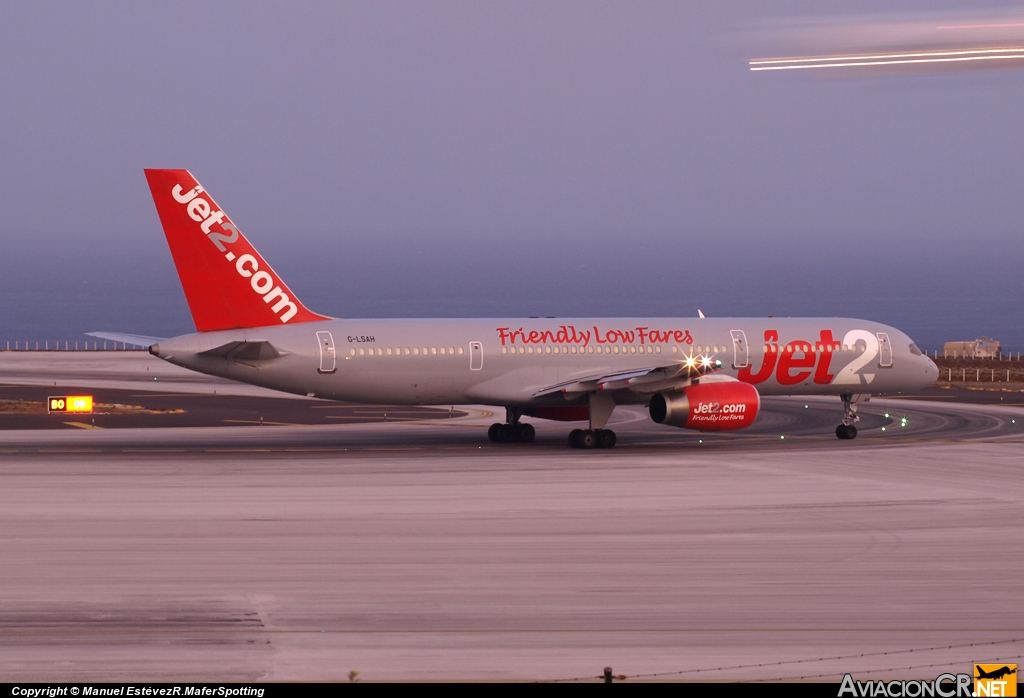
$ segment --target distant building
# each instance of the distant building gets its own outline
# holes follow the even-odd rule
[[[947,342],[944,344],[943,353],[945,357],[994,358],[998,356],[1000,352],[1000,342],[988,337],[983,336],[973,341]]]

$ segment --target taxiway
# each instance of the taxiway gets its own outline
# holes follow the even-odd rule
[[[620,445],[611,451],[574,451],[565,446],[566,425],[537,420],[538,442],[496,446],[485,439],[492,408],[474,407],[397,422],[245,426],[217,426],[0,429],[0,681],[345,680],[353,669],[364,679],[564,679],[596,676],[605,665],[632,677],[716,680],[812,679],[933,677],[942,671],[969,671],[972,661],[1018,661],[1024,636],[1016,611],[1022,590],[1024,407],[898,397],[865,404],[860,437],[839,442],[832,432],[842,410],[838,401],[770,400],[751,433],[708,436],[654,425],[639,408],[618,409],[613,419]],[[0,357],[0,391],[72,387],[131,392],[139,404],[157,406],[161,394],[198,406],[214,394],[287,401],[278,394],[190,374],[138,352],[57,361],[45,354]],[[296,398],[292,414],[311,413],[322,402]]]

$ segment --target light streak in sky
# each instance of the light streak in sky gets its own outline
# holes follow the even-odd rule
[[[938,30],[965,29],[988,29],[995,28],[1018,27],[1024,27],[1024,23],[1002,23],[1000,24],[984,24],[962,25],[957,25],[939,26],[935,28]]]
[[[785,58],[755,59],[749,62],[751,71],[788,70],[899,65],[950,63],[978,61],[1017,61],[1024,60],[1024,46],[1019,47],[926,51],[899,53],[850,55],[838,56],[816,56]]]

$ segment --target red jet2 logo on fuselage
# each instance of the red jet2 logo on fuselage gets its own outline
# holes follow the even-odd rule
[[[766,347],[761,366],[755,370],[753,364],[740,370],[737,377],[740,381],[755,385],[763,383],[773,376],[779,385],[788,386],[800,384],[812,378],[815,384],[861,385],[862,377],[857,371],[865,366],[878,354],[879,346],[877,337],[866,330],[853,330],[847,333],[841,342],[836,341],[830,329],[820,330],[819,341],[794,340],[781,347],[778,343],[778,330],[765,330],[764,341]],[[841,351],[844,345],[852,347],[862,342],[864,348],[863,353],[850,361],[836,374],[830,373],[833,355]],[[871,374],[863,376],[869,384],[875,375]]]
[[[740,381],[755,385],[762,384],[774,376],[779,385],[788,386],[800,384],[812,378],[815,384],[861,385],[863,377],[856,372],[864,367],[878,354],[879,346],[876,336],[865,330],[853,330],[847,333],[842,342],[836,341],[830,329],[823,329],[817,342],[799,339],[780,346],[778,330],[765,330],[764,335],[765,351],[760,368],[749,365],[740,370],[737,377]],[[691,345],[695,342],[688,329],[651,329],[646,326],[628,330],[592,328],[583,330],[571,325],[562,325],[556,330],[529,330],[504,327],[495,328],[501,345],[532,344],[577,344],[587,347],[593,340],[597,344],[631,344],[637,341],[642,345],[677,343]],[[836,374],[830,373],[833,355],[840,352],[844,344],[851,347],[859,343],[864,345],[863,354],[854,357]],[[870,374],[863,376],[865,382],[870,383],[874,376]]]

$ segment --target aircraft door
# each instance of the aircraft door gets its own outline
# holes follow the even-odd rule
[[[891,367],[893,362],[893,356],[891,344],[887,333],[877,333],[877,336],[879,344],[879,367]]]
[[[332,335],[329,331],[319,331],[316,334],[318,340],[320,359],[319,373],[334,373],[336,370],[336,356],[335,347]]]
[[[748,348],[744,330],[731,330],[734,357],[733,364],[733,368],[740,369],[749,367]]]
[[[482,370],[483,358],[483,352],[482,343],[478,341],[472,341],[470,344],[470,355],[471,361],[470,366],[470,370]]]

